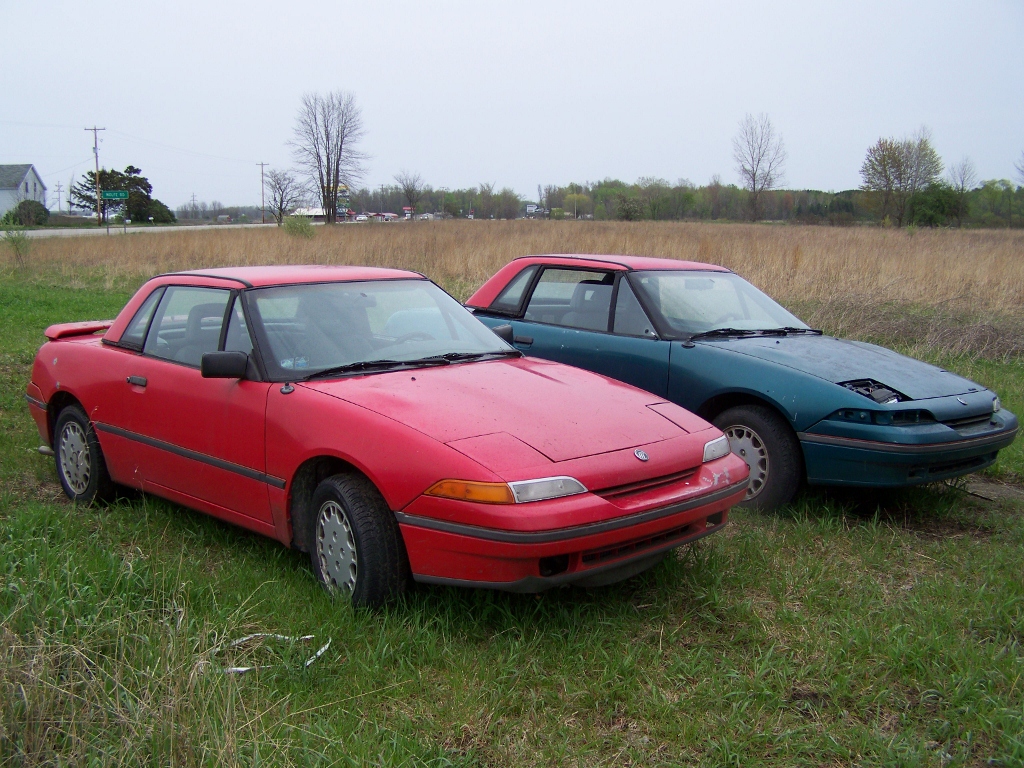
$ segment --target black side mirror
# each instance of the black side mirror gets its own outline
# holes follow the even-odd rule
[[[203,378],[233,378],[240,379],[245,376],[248,364],[248,354],[239,351],[223,352],[214,352],[204,353],[201,360],[201,374]]]
[[[511,345],[513,342],[514,334],[512,325],[508,323],[499,325],[492,328],[493,333],[506,342]]]

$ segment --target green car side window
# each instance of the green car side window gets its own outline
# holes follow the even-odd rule
[[[536,270],[537,266],[531,266],[521,272],[506,286],[492,303],[490,309],[506,313],[514,313],[518,311],[524,292],[529,285]]]
[[[644,312],[627,280],[624,277],[620,279],[614,317],[613,332],[620,335],[643,337],[651,338],[655,336],[652,325]]]

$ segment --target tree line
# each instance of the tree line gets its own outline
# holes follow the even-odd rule
[[[493,182],[452,190],[426,185],[418,174],[402,170],[392,183],[373,189],[361,185],[366,157],[357,147],[364,134],[360,109],[351,93],[340,91],[324,94],[311,93],[303,96],[291,142],[298,171],[274,169],[268,175],[269,209],[278,221],[301,204],[319,205],[328,223],[344,218],[346,212],[400,212],[404,207],[418,215],[426,213],[447,217],[500,218],[534,217],[615,220],[768,220],[839,225],[874,223],[896,226],[1024,226],[1024,188],[1007,179],[979,180],[969,157],[950,165],[947,172],[926,128],[906,138],[884,137],[868,148],[860,172],[862,183],[857,189],[836,192],[784,189],[787,153],[783,138],[766,114],[744,116],[731,143],[738,183],[724,183],[718,174],[701,186],[682,178],[673,183],[659,177],[643,177],[632,183],[617,180],[538,186],[536,201],[526,200],[508,186],[499,190]],[[1017,180],[1024,185],[1024,151],[1015,166]]]

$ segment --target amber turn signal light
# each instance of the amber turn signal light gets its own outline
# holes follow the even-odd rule
[[[448,479],[437,482],[426,491],[425,495],[484,503],[501,504],[512,504],[516,502],[511,490],[507,484],[501,483],[475,482]]]

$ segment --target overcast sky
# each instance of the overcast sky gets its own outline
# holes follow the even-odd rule
[[[788,152],[786,186],[834,190],[856,187],[866,148],[881,136],[902,136],[927,125],[946,165],[968,155],[982,178],[1008,178],[1024,147],[1024,2],[993,2],[654,2],[393,2],[388,4],[155,2],[103,3],[0,1],[5,32],[0,50],[0,163],[34,163],[51,190],[92,167],[92,136],[84,126],[105,126],[99,160],[107,167],[139,166],[154,185],[154,194],[173,208],[191,197],[236,205],[259,203],[261,160],[283,169],[292,163],[287,143],[302,92],[342,89],[354,92],[364,114],[368,186],[390,183],[400,168],[418,172],[429,185],[457,188],[492,182],[535,199],[537,185],[654,176],[704,183],[714,174],[737,181],[730,141],[743,114],[766,112],[783,135]]]

